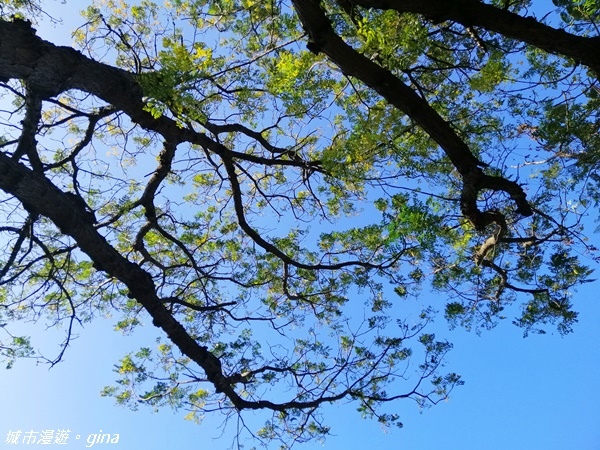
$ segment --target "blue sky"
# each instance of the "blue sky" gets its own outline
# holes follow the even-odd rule
[[[420,413],[412,401],[401,401],[395,404],[405,425],[403,429],[384,430],[374,421],[362,420],[351,405],[330,406],[325,410],[326,420],[332,427],[332,436],[323,444],[306,444],[298,448],[364,449],[370,446],[384,450],[400,449],[491,450],[499,449],[596,450],[600,448],[600,394],[597,385],[600,375],[600,329],[597,325],[600,314],[600,306],[594,293],[595,284],[590,284],[588,290],[577,296],[581,319],[573,334],[566,337],[551,334],[523,339],[519,330],[507,323],[479,336],[459,330],[449,332],[441,321],[438,328],[456,345],[448,357],[448,368],[459,371],[467,383],[455,390],[450,400]],[[88,435],[101,432],[119,435],[119,448],[157,450],[172,447],[226,449],[232,442],[235,426],[228,427],[222,434],[220,416],[208,417],[201,426],[185,421],[182,414],[165,409],[155,414],[144,408],[134,412],[114,405],[113,399],[99,397],[100,388],[115,381],[112,366],[121,355],[151,341],[154,327],[148,326],[144,336],[125,337],[113,332],[111,320],[100,320],[87,326],[73,342],[63,362],[49,370],[30,361],[19,361],[12,370],[0,372],[2,391],[1,448],[18,448],[26,445],[7,445],[4,441],[9,430],[71,429],[71,440],[67,448],[85,448]],[[54,330],[35,333],[40,339],[51,340]],[[94,446],[108,448],[108,444]]]
[[[412,401],[401,401],[395,404],[405,426],[402,430],[384,430],[374,421],[362,420],[351,404],[330,406],[325,409],[325,420],[332,428],[332,435],[323,443],[305,444],[297,448],[409,450],[433,449],[458,450],[533,449],[556,450],[561,449],[600,450],[600,326],[600,304],[597,293],[599,284],[595,282],[584,286],[575,297],[576,308],[581,314],[573,334],[563,337],[556,333],[523,339],[521,331],[507,322],[481,336],[459,329],[451,331],[441,319],[435,324],[437,335],[454,342],[454,349],[448,356],[447,369],[461,373],[466,384],[453,392],[450,400],[421,413]],[[0,448],[22,448],[27,444],[9,445],[5,441],[9,431],[34,431],[68,429],[72,432],[66,448],[86,448],[86,439],[91,434],[100,433],[119,434],[119,444],[98,444],[93,447],[155,450],[168,448],[225,449],[233,443],[235,429],[233,422],[223,431],[220,416],[208,417],[200,426],[183,420],[183,414],[164,409],[156,414],[144,408],[135,412],[116,406],[111,398],[100,398],[100,389],[114,382],[113,366],[122,355],[143,345],[152,344],[157,330],[151,326],[133,336],[123,336],[112,331],[116,320],[96,320],[78,331],[79,338],[73,341],[63,361],[50,370],[31,361],[18,361],[13,369],[0,371],[0,398],[3,406],[0,415]],[[63,45],[70,42],[68,33],[39,26],[39,32],[44,38]],[[57,17],[77,18],[73,13],[87,3],[73,1],[66,5],[53,4]],[[53,330],[44,330],[43,325],[34,330],[34,345],[61,339]],[[444,298],[423,293],[424,299],[443,304]],[[253,444],[249,440],[244,448],[251,448]]]

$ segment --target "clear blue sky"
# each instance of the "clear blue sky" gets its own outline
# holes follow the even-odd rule
[[[396,406],[406,426],[400,430],[382,430],[376,422],[361,419],[350,404],[327,408],[325,414],[334,435],[323,444],[307,444],[299,448],[410,450],[442,449],[447,450],[563,449],[600,450],[600,392],[597,387],[600,376],[600,304],[594,290],[599,286],[595,283],[577,297],[581,319],[573,334],[563,338],[557,335],[533,336],[523,339],[519,330],[507,324],[480,336],[459,330],[448,333],[440,322],[441,331],[456,345],[448,357],[448,368],[459,371],[467,383],[454,391],[451,399],[421,413],[411,401],[398,402]],[[111,370],[118,357],[136,347],[135,338],[125,337],[111,331],[112,323],[108,320],[90,324],[71,345],[64,362],[51,369],[21,360],[12,370],[0,372],[2,409],[0,431],[3,435],[0,448],[18,448],[4,443],[8,430],[34,430],[67,428],[83,437],[66,448],[85,448],[85,440],[89,434],[102,432],[120,435],[119,449],[163,450],[167,448],[226,449],[231,443],[234,426],[221,435],[219,417],[209,418],[200,426],[183,420],[183,415],[164,410],[154,414],[143,408],[135,412],[114,405],[113,400],[99,397],[99,389],[115,380]],[[140,337],[138,345],[151,343],[152,336]],[[49,339],[54,331],[41,332],[41,338]],[[154,327],[148,326],[148,331],[154,334]]]
[[[375,421],[361,420],[353,405],[339,405],[326,408],[326,422],[332,426],[332,435],[323,445],[316,443],[303,445],[298,448],[409,450],[443,449],[448,450],[542,449],[547,450],[600,450],[600,303],[598,295],[599,282],[585,285],[575,297],[576,309],[582,314],[574,333],[565,337],[553,334],[523,338],[520,330],[508,323],[480,336],[460,330],[449,331],[441,319],[436,325],[438,334],[454,343],[454,349],[448,356],[448,369],[459,372],[467,383],[454,391],[450,400],[421,413],[412,401],[397,402],[396,407],[405,425],[403,430],[383,430]],[[28,361],[19,361],[11,371],[0,370],[0,448],[23,448],[25,444],[9,445],[4,442],[9,431],[40,431],[46,429],[70,429],[72,434],[66,449],[85,448],[87,435],[95,433],[119,434],[119,444],[97,444],[96,448],[163,450],[167,448],[204,449],[226,449],[232,444],[235,425],[222,430],[220,416],[208,417],[201,426],[184,421],[183,414],[164,409],[155,415],[145,408],[135,412],[116,406],[112,399],[98,396],[102,387],[114,382],[113,366],[122,355],[143,345],[151,345],[157,329],[151,326],[142,334],[126,337],[112,331],[115,320],[98,320],[79,331],[80,337],[73,341],[62,363],[51,370]],[[58,16],[78,19],[73,13],[88,3],[72,1],[65,5],[53,4]],[[64,45],[69,43],[68,33],[41,28],[39,32],[45,38]],[[34,335],[34,343],[59,339],[54,331],[37,328]],[[246,448],[252,448],[252,442],[246,442]],[[443,305],[444,298],[434,299]]]

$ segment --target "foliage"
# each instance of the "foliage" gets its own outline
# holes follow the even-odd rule
[[[120,358],[117,384],[102,391],[122,405],[183,408],[196,421],[217,409],[228,418],[254,410],[265,411],[265,426],[246,430],[263,442],[279,440],[284,446],[329,434],[319,405],[351,400],[362,415],[387,425],[403,425],[393,401],[409,397],[423,408],[443,400],[462,382],[458,374],[443,372],[443,358],[452,346],[425,329],[439,308],[452,325],[481,331],[509,318],[526,333],[543,333],[552,325],[566,334],[577,320],[572,298],[577,285],[590,281],[589,260],[597,249],[587,242],[584,217],[599,201],[597,55],[597,1],[553,1],[556,9],[536,21],[529,1],[491,2],[460,0],[456,9],[444,1],[323,1],[174,0],[164,6],[146,0],[130,5],[121,0],[108,0],[88,6],[74,35],[81,53],[40,41],[28,22],[8,16],[16,11],[33,21],[41,6],[31,2],[2,2],[0,73],[3,102],[0,165],[2,257],[0,311],[1,352],[11,366],[15,357],[34,357],[29,339],[9,334],[10,322],[46,318],[51,326],[67,323],[66,349],[74,324],[111,314],[119,331],[131,332],[149,321],[164,331],[164,341]],[[436,290],[445,302],[425,309],[416,323],[405,320],[404,311],[423,288]]]

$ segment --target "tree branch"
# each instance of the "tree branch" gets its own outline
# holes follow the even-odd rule
[[[452,21],[457,22],[467,27],[477,26],[529,44],[551,53],[569,57],[591,68],[600,76],[600,37],[584,37],[571,34],[565,31],[544,24],[532,17],[524,17],[505,9],[501,9],[478,0],[353,0],[354,4],[369,8],[385,10],[391,9],[403,13],[414,13],[421,14],[435,22]]]

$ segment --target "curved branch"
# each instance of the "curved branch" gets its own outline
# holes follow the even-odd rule
[[[354,76],[376,91],[391,104],[415,121],[443,150],[463,179],[463,189],[461,197],[461,211],[473,224],[476,229],[483,230],[489,224],[492,217],[488,214],[479,210],[477,204],[477,198],[480,191],[486,189],[506,192],[515,202],[518,212],[525,216],[531,216],[533,212],[520,185],[504,178],[484,174],[481,168],[486,166],[474,156],[467,145],[447,122],[422,98],[394,74],[358,52],[344,41],[333,29],[332,24],[322,7],[319,0],[293,0],[294,7],[309,36],[308,49],[316,53],[324,53],[347,75]]]
[[[268,252],[276,256],[286,264],[302,269],[313,270],[337,270],[345,267],[354,266],[358,266],[370,269],[385,269],[391,267],[399,260],[402,255],[401,253],[394,256],[390,261],[385,264],[376,264],[359,261],[346,261],[335,264],[308,264],[302,263],[292,258],[283,252],[278,248],[263,238],[246,220],[242,199],[242,193],[238,178],[233,161],[227,158],[223,158],[223,162],[231,185],[235,211],[237,216],[239,225],[245,233],[261,247]]]
[[[157,132],[163,136],[165,140],[174,145],[185,142],[199,146],[221,156],[226,156],[269,166],[288,166],[305,168],[307,163],[293,158],[289,159],[269,158],[234,151],[210,138],[206,134],[197,132],[190,128],[181,128],[180,123],[166,116],[154,117],[146,109],[142,89],[135,74],[90,59],[72,48],[56,46],[38,37],[28,21],[16,19],[10,22],[0,20],[0,80],[19,79],[25,80],[41,99],[49,98],[71,89],[76,89],[92,94],[126,113],[132,121],[145,129]]]
[[[176,304],[181,305],[193,310],[200,312],[219,311],[224,309],[228,306],[233,306],[237,305],[237,302],[232,301],[209,306],[204,306],[196,305],[186,301],[182,300],[177,297],[168,297],[160,299],[165,303]]]
[[[532,17],[524,17],[505,9],[501,9],[478,0],[353,0],[354,4],[365,7],[385,10],[390,9],[403,13],[407,12],[421,14],[436,22],[440,22],[448,20],[460,23],[466,27],[477,26],[529,44],[551,53],[565,56],[573,59],[591,68],[600,76],[600,37],[588,37],[578,36],[544,24]]]
[[[294,400],[278,403],[266,400],[251,401],[241,397],[234,389],[235,385],[241,381],[235,376],[230,378],[223,373],[220,360],[204,346],[198,344],[168,310],[164,304],[164,299],[159,298],[152,278],[148,272],[119,253],[98,231],[88,219],[87,213],[84,207],[79,207],[71,201],[69,197],[42,175],[36,173],[0,152],[0,189],[16,197],[27,209],[49,218],[60,230],[63,234],[70,236],[77,242],[81,251],[88,255],[96,268],[117,279],[127,287],[130,293],[153,319],[153,324],[162,329],[181,352],[201,367],[206,374],[207,380],[213,384],[217,393],[223,393],[237,410],[250,409],[254,410],[265,409],[281,412],[292,409],[310,410],[322,404],[336,401],[353,395],[353,388],[358,381],[339,393],[327,396],[322,395],[310,400]],[[227,162],[228,166],[233,167],[232,162]]]
[[[25,155],[29,158],[29,162],[34,171],[39,172],[43,172],[43,166],[36,148],[37,143],[36,136],[41,117],[42,103],[42,96],[32,87],[27,85],[26,89],[25,104],[26,109],[24,118],[22,121],[22,131],[20,139],[12,158],[17,161]]]
[[[22,227],[18,230],[13,228],[2,227],[0,231],[12,231],[17,233],[18,235],[17,239],[4,266],[0,270],[0,283],[2,280],[11,268],[17,257],[17,256],[21,249],[23,243],[28,236],[31,236],[31,232],[33,223],[36,219],[34,214],[29,214],[29,215]]]

